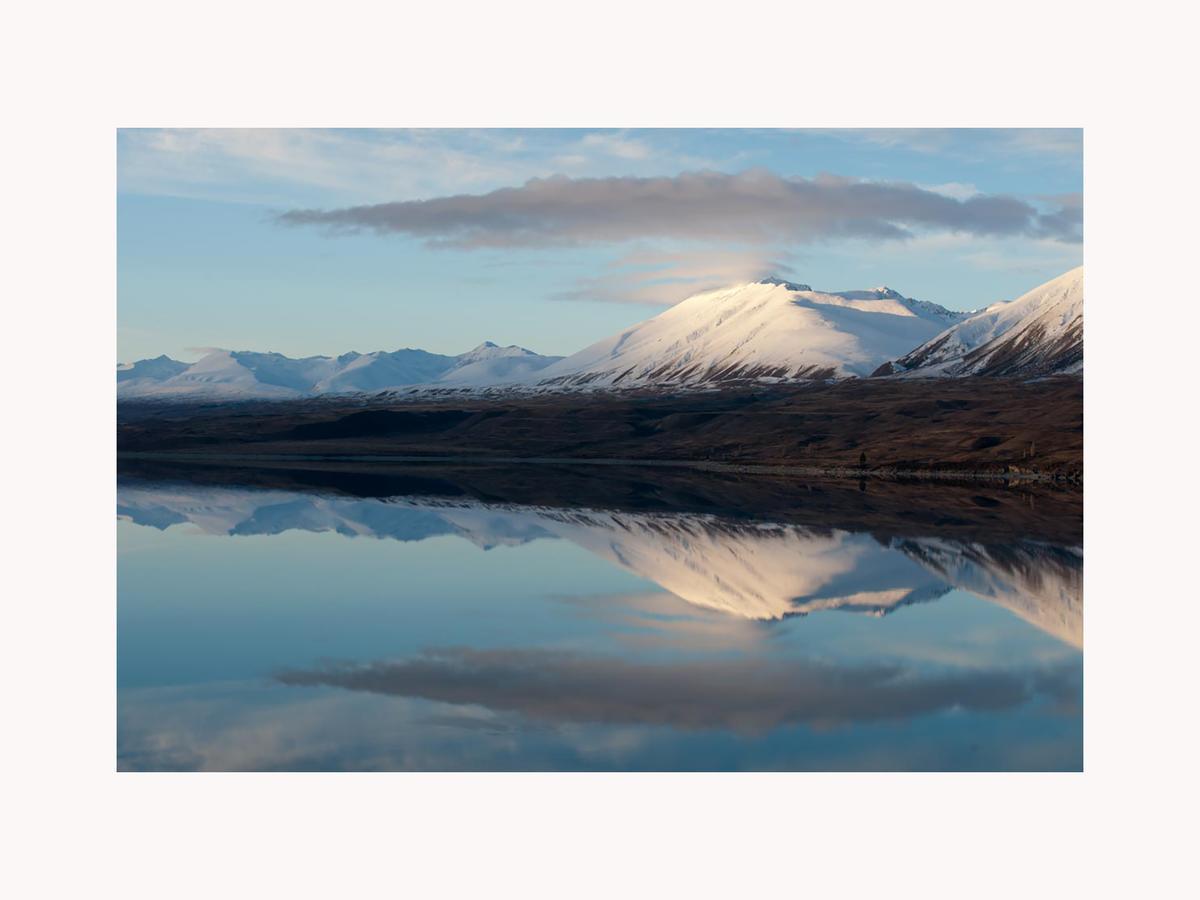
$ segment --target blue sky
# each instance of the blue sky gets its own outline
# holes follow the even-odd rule
[[[1013,297],[1081,262],[1082,134],[1079,130],[448,130],[123,130],[118,133],[118,360],[166,354],[190,361],[205,347],[272,350],[294,356],[413,347],[458,354],[486,339],[564,355],[652,315],[698,290],[773,273],[829,291],[888,285],[905,294],[962,310]]]

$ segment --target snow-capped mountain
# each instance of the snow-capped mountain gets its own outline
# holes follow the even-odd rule
[[[403,349],[391,352],[348,353],[335,357],[319,356],[295,359],[277,353],[213,350],[191,365],[164,356],[118,367],[118,398],[152,397],[156,398],[277,399],[344,393],[374,393],[408,386],[445,383],[458,386],[495,385],[523,380],[562,357],[543,356],[517,346],[501,347],[488,341],[459,356],[436,354],[417,349]]]
[[[1016,300],[994,304],[954,325],[892,363],[885,364],[876,374],[910,374],[923,377],[980,375],[1029,377],[1053,374],[1078,374],[1083,369],[1083,292],[1084,272],[1081,266],[1035,288]]]
[[[117,383],[127,391],[135,386],[140,387],[159,383],[179,374],[188,368],[188,364],[174,360],[164,355],[151,359],[145,359],[132,363],[117,365]]]
[[[435,379],[455,363],[456,358],[415,349],[404,349],[392,352],[375,352],[366,354],[350,353],[336,358],[333,373],[313,383],[311,387],[297,386],[302,392],[319,394],[381,391],[395,386],[426,382]]]
[[[499,385],[528,381],[531,376],[561,359],[557,356],[544,356],[515,345],[501,347],[491,342],[485,342],[472,350],[458,357],[453,367],[436,378],[438,384],[473,387]]]
[[[337,361],[319,356],[295,360],[278,354],[213,350],[193,364],[187,365],[175,375],[156,380],[118,383],[118,397],[130,397],[151,395],[165,397],[209,396],[216,397],[265,397],[286,398],[304,394],[303,385],[310,384],[333,373]]]
[[[706,387],[749,382],[770,383],[893,375],[916,377],[980,375],[1026,377],[1083,372],[1083,270],[1081,266],[1038,287],[1014,301],[998,303],[978,312],[958,312],[884,288],[829,293],[773,278],[697,294],[663,312],[567,357],[544,356],[515,345],[504,347],[488,342],[455,357],[415,349],[294,359],[275,353],[214,350],[193,365],[161,357],[118,367],[118,398],[290,398],[336,394],[423,390],[475,391],[499,388],[544,391],[670,387]]]
[[[826,293],[773,278],[694,295],[659,315],[601,341],[541,371],[540,385],[564,387],[627,387],[653,385],[706,385],[748,380],[777,381],[868,376],[883,362],[903,353],[966,317],[929,302],[911,300],[884,286],[873,290]]]

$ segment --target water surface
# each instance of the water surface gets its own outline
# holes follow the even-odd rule
[[[122,477],[118,489],[118,767],[133,770],[726,770],[1079,770],[1082,766],[1082,551],[1070,540],[930,525],[877,528],[826,511],[803,518],[757,514],[752,504],[699,511],[676,499],[651,510],[596,503],[551,505],[469,494],[347,490],[340,486],[240,484],[227,474],[219,479]]]

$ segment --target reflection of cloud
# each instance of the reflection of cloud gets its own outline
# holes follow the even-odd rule
[[[1081,212],[1073,206],[1045,212],[1025,200],[1006,195],[973,195],[963,200],[903,182],[875,182],[830,175],[785,178],[766,170],[750,170],[735,175],[711,171],[686,172],[672,177],[534,178],[517,187],[503,188],[483,194],[467,194],[331,209],[294,209],[278,217],[281,223],[402,234],[439,244],[464,248],[562,245],[619,242],[649,238],[748,244],[804,243],[833,238],[903,239],[923,230],[946,231],[984,236],[1048,236],[1071,243],[1080,241]]]
[[[462,768],[487,769],[502,765],[504,754],[488,742],[506,735],[505,723],[490,713],[449,707],[431,709],[429,704],[348,694],[283,692],[277,686],[235,683],[121,690],[118,714],[118,768],[129,771],[276,771],[396,770]]]
[[[1033,709],[1028,715],[944,717],[938,729],[910,728],[903,721],[854,729],[778,729],[765,739],[746,740],[693,730],[656,728],[638,724],[540,723],[474,706],[452,705],[351,691],[286,688],[259,683],[229,682],[154,688],[121,688],[118,709],[118,767],[122,770],[290,771],[385,770],[663,770],[667,769],[914,770],[982,769],[1079,770],[1081,755],[1078,709],[1050,718]]]
[[[554,723],[587,722],[657,725],[688,729],[727,728],[745,732],[761,732],[786,724],[833,725],[900,719],[956,709],[983,711],[1015,708],[1043,694],[1063,704],[1078,694],[1077,670],[1072,667],[1029,672],[986,670],[921,675],[893,665],[844,666],[814,662],[731,659],[657,663],[538,650],[482,650],[459,648],[434,651],[406,660],[283,672],[278,677],[282,683],[295,686],[333,686],[355,691],[473,705]]]

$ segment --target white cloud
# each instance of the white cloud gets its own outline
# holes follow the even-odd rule
[[[487,190],[541,176],[607,174],[616,162],[631,171],[659,173],[708,163],[658,146],[622,131],[565,132],[533,140],[518,131],[453,129],[328,130],[324,129],[126,129],[119,132],[118,181],[121,191],[286,206],[307,202],[339,204],[395,199],[416,200],[449,194]]]
[[[982,193],[977,186],[971,183],[948,182],[940,184],[919,184],[918,186],[926,190],[957,200],[965,200]]]
[[[467,132],[398,131],[380,132],[292,129],[122,130],[118,160],[120,189],[136,193],[163,194],[282,205],[294,204],[297,188],[306,188],[322,196],[350,201],[392,196],[415,198],[439,195],[451,190],[481,189],[525,175],[510,155],[522,142],[501,132]]]
[[[293,209],[278,218],[284,224],[321,226],[346,232],[364,229],[409,236],[437,245],[463,248],[556,246],[658,239],[762,245],[799,244],[838,238],[868,237],[878,240],[902,240],[927,231],[945,231],[986,236],[1046,236],[1069,242],[1078,242],[1083,208],[1074,198],[1048,210],[1018,197],[1002,194],[977,194],[961,200],[910,183],[871,181],[823,173],[814,178],[785,178],[763,168],[732,174],[708,170],[684,172],[671,177],[546,177],[480,194],[458,194],[417,201],[403,201],[329,209]]]
[[[1082,162],[1082,129],[1072,128],[963,129],[957,128],[905,128],[883,129],[832,129],[824,132],[849,140],[863,141],[884,147],[903,148],[921,153],[942,154],[959,158],[978,158],[995,156],[1024,155],[1059,157]]]
[[[596,150],[611,156],[626,159],[644,159],[650,156],[653,150],[646,142],[629,137],[622,133],[593,132],[586,135],[581,139],[580,144],[582,148]]]
[[[741,282],[751,281],[770,275],[789,276],[791,272],[783,254],[755,248],[734,249],[666,250],[640,246],[614,260],[598,275],[582,279],[570,290],[561,293],[554,299],[658,305],[672,305],[699,292]]]

